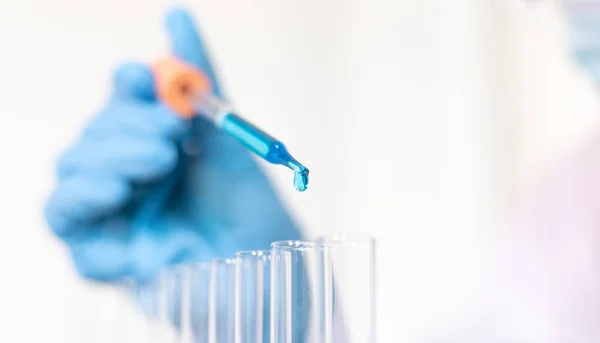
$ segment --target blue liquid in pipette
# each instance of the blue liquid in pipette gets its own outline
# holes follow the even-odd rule
[[[294,185],[296,189],[301,192],[306,190],[309,182],[309,170],[290,155],[283,143],[279,141],[235,114],[230,113],[223,118],[220,126],[222,130],[234,137],[248,148],[267,161],[274,164],[278,164],[286,166],[294,171]]]

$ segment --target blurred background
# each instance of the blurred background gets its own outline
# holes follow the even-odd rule
[[[438,328],[450,327],[477,304],[489,258],[488,253],[511,210],[538,182],[545,173],[595,132],[599,120],[597,91],[572,60],[568,51],[564,19],[552,0],[529,7],[515,0],[395,0],[215,1],[197,0],[180,3],[194,10],[210,48],[228,97],[254,122],[280,137],[309,168],[313,176],[309,192],[296,193],[286,170],[264,166],[293,215],[311,236],[326,233],[360,231],[374,235],[378,241],[378,329],[380,342],[417,342]],[[0,2],[0,97],[1,157],[0,276],[0,342],[81,342],[81,332],[112,315],[103,311],[105,288],[78,279],[64,246],[47,229],[42,217],[43,205],[54,184],[55,159],[105,101],[110,90],[113,70],[123,59],[149,61],[169,51],[162,22],[166,9],[176,4],[169,0],[26,0]]]

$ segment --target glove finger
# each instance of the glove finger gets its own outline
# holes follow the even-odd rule
[[[50,226],[57,235],[64,237],[70,234],[83,223],[88,223],[98,219],[110,213],[114,213],[120,209],[129,201],[131,194],[131,187],[125,180],[109,174],[79,173],[63,179],[59,183],[57,188],[48,200],[45,210],[45,216]]]
[[[166,21],[167,30],[170,37],[173,53],[175,57],[194,65],[206,73],[210,79],[216,95],[221,95],[214,70],[210,61],[206,50],[193,20],[189,13],[182,9],[173,9],[167,14]]]
[[[114,97],[119,100],[130,99],[150,102],[155,100],[156,96],[154,88],[154,79],[152,71],[146,66],[142,64],[134,62],[127,62],[119,66],[114,75]]]
[[[155,276],[157,272],[170,265],[185,263],[195,261],[209,261],[217,255],[207,240],[196,230],[191,228],[189,223],[178,222],[175,218],[162,217],[161,219],[169,226],[167,231],[164,226],[160,222],[150,228],[145,228],[134,233],[131,244],[130,259],[132,262],[132,274],[139,279],[146,280]]]
[[[87,127],[85,135],[92,135],[100,138],[119,133],[131,135],[154,136],[158,135],[170,139],[177,139],[183,136],[184,133],[188,131],[190,124],[171,111],[168,107],[161,104],[152,103],[152,104],[130,101],[127,102],[122,101],[113,103]]]
[[[113,227],[109,224],[100,228],[98,227],[85,227],[86,235],[80,237],[77,240],[70,242],[71,254],[78,273],[85,278],[98,281],[108,282],[117,280],[130,275],[129,244],[129,237],[125,234],[126,230],[126,226]]]
[[[167,266],[188,262],[202,260],[210,260],[216,256],[207,241],[195,231],[177,226],[173,229],[165,230],[159,226],[155,229],[142,230],[131,235],[127,233],[127,226],[122,223],[116,222],[114,223],[106,223],[101,227],[85,227],[87,234],[69,241],[72,256],[78,271],[85,278],[101,281],[111,281],[126,277],[131,277],[142,282],[147,282],[153,279]]]
[[[172,143],[166,140],[130,135],[116,134],[112,136],[99,137],[87,136],[78,144],[61,157],[58,164],[58,173],[62,178],[77,172],[84,173],[89,172],[114,175],[121,177],[133,182],[151,182],[163,177],[173,170],[178,160],[178,154],[176,146]]]

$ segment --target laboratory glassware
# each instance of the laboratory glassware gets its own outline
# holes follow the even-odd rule
[[[333,297],[332,342],[355,343],[372,343],[376,341],[375,316],[376,306],[375,291],[376,280],[375,261],[375,239],[368,235],[357,233],[349,234],[335,234],[322,236],[317,240],[329,250],[332,271],[333,289]]]
[[[271,256],[270,251],[258,250],[260,251],[244,251],[236,253],[236,312],[235,343],[270,343],[270,281],[271,277],[270,272]]]
[[[280,241],[272,243],[271,258],[271,343],[330,343],[331,333],[331,273],[328,252],[324,246],[315,241]]]
[[[207,119],[224,132],[233,137],[249,149],[268,162],[285,166],[294,171],[294,186],[299,191],[306,190],[309,180],[309,170],[291,155],[284,144],[237,114],[230,104],[215,96],[211,90],[211,85],[207,76],[200,70],[182,61],[172,58],[166,58],[156,63],[154,69],[158,96],[178,114],[186,119],[199,115]]]
[[[208,343],[234,343],[235,317],[235,260],[231,259],[216,259],[212,261],[211,270],[210,283],[209,314]]]

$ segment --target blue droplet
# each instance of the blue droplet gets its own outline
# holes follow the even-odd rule
[[[308,169],[305,169],[300,172],[295,172],[294,175],[294,185],[297,191],[298,191],[302,192],[306,190],[308,185],[309,180],[308,176],[309,172]]]

